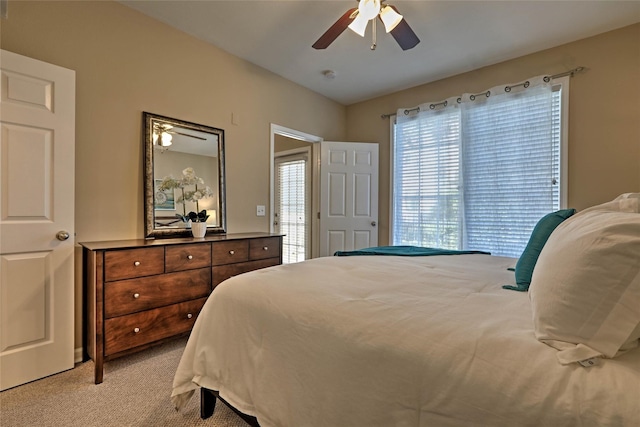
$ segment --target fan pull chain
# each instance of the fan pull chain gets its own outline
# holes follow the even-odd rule
[[[377,44],[376,43],[376,32],[377,34],[376,27],[376,21],[377,15],[376,17],[372,19],[372,44],[370,48],[372,51],[376,49]]]

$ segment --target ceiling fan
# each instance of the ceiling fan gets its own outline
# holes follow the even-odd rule
[[[372,20],[373,32],[373,42],[370,49],[375,50],[376,44],[376,17],[382,21],[385,27],[386,32],[391,34],[403,50],[407,50],[416,46],[420,41],[416,35],[403,17],[394,6],[384,4],[384,0],[359,0],[358,8],[349,9],[311,46],[316,49],[325,49],[347,28],[349,28],[364,38],[365,32],[368,22]]]
[[[167,147],[172,145],[172,134],[175,134],[189,137],[201,140],[206,140],[206,138],[194,135],[183,133],[176,130],[172,125],[166,124],[154,123],[153,130],[153,144],[162,147]]]

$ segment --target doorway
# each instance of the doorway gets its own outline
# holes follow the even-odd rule
[[[319,248],[318,232],[319,198],[319,157],[321,137],[277,125],[271,123],[270,172],[270,232],[285,234],[283,241],[283,263],[296,262],[318,256]],[[281,180],[286,174],[297,179]]]

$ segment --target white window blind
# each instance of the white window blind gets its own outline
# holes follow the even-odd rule
[[[301,261],[306,259],[306,242],[308,237],[306,188],[307,184],[307,177],[306,166],[307,160],[306,156],[295,156],[276,159],[276,183],[277,193],[276,220],[279,233],[286,234],[283,238],[283,263],[289,263]]]
[[[463,95],[460,100],[453,98],[438,104],[441,108],[429,108],[430,104],[421,105],[421,113],[410,117],[399,117],[395,127],[393,156],[392,245],[414,245],[455,249],[485,250],[497,255],[519,257],[526,245],[533,227],[542,216],[560,208],[561,93],[538,78],[530,88],[520,87],[510,93],[493,87],[488,98],[484,93],[479,96]]]
[[[429,115],[409,120],[396,127],[396,140],[394,158],[393,230],[395,239],[394,244],[424,246],[426,241],[432,247],[457,248],[461,243],[459,175],[460,141],[460,115],[458,109],[444,109]]]

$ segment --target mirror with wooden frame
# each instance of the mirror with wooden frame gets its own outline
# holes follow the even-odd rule
[[[224,130],[212,127],[149,113],[143,111],[144,186],[145,237],[168,237],[191,236],[191,223],[196,222],[207,222],[207,234],[226,232],[225,180],[224,153]]]

